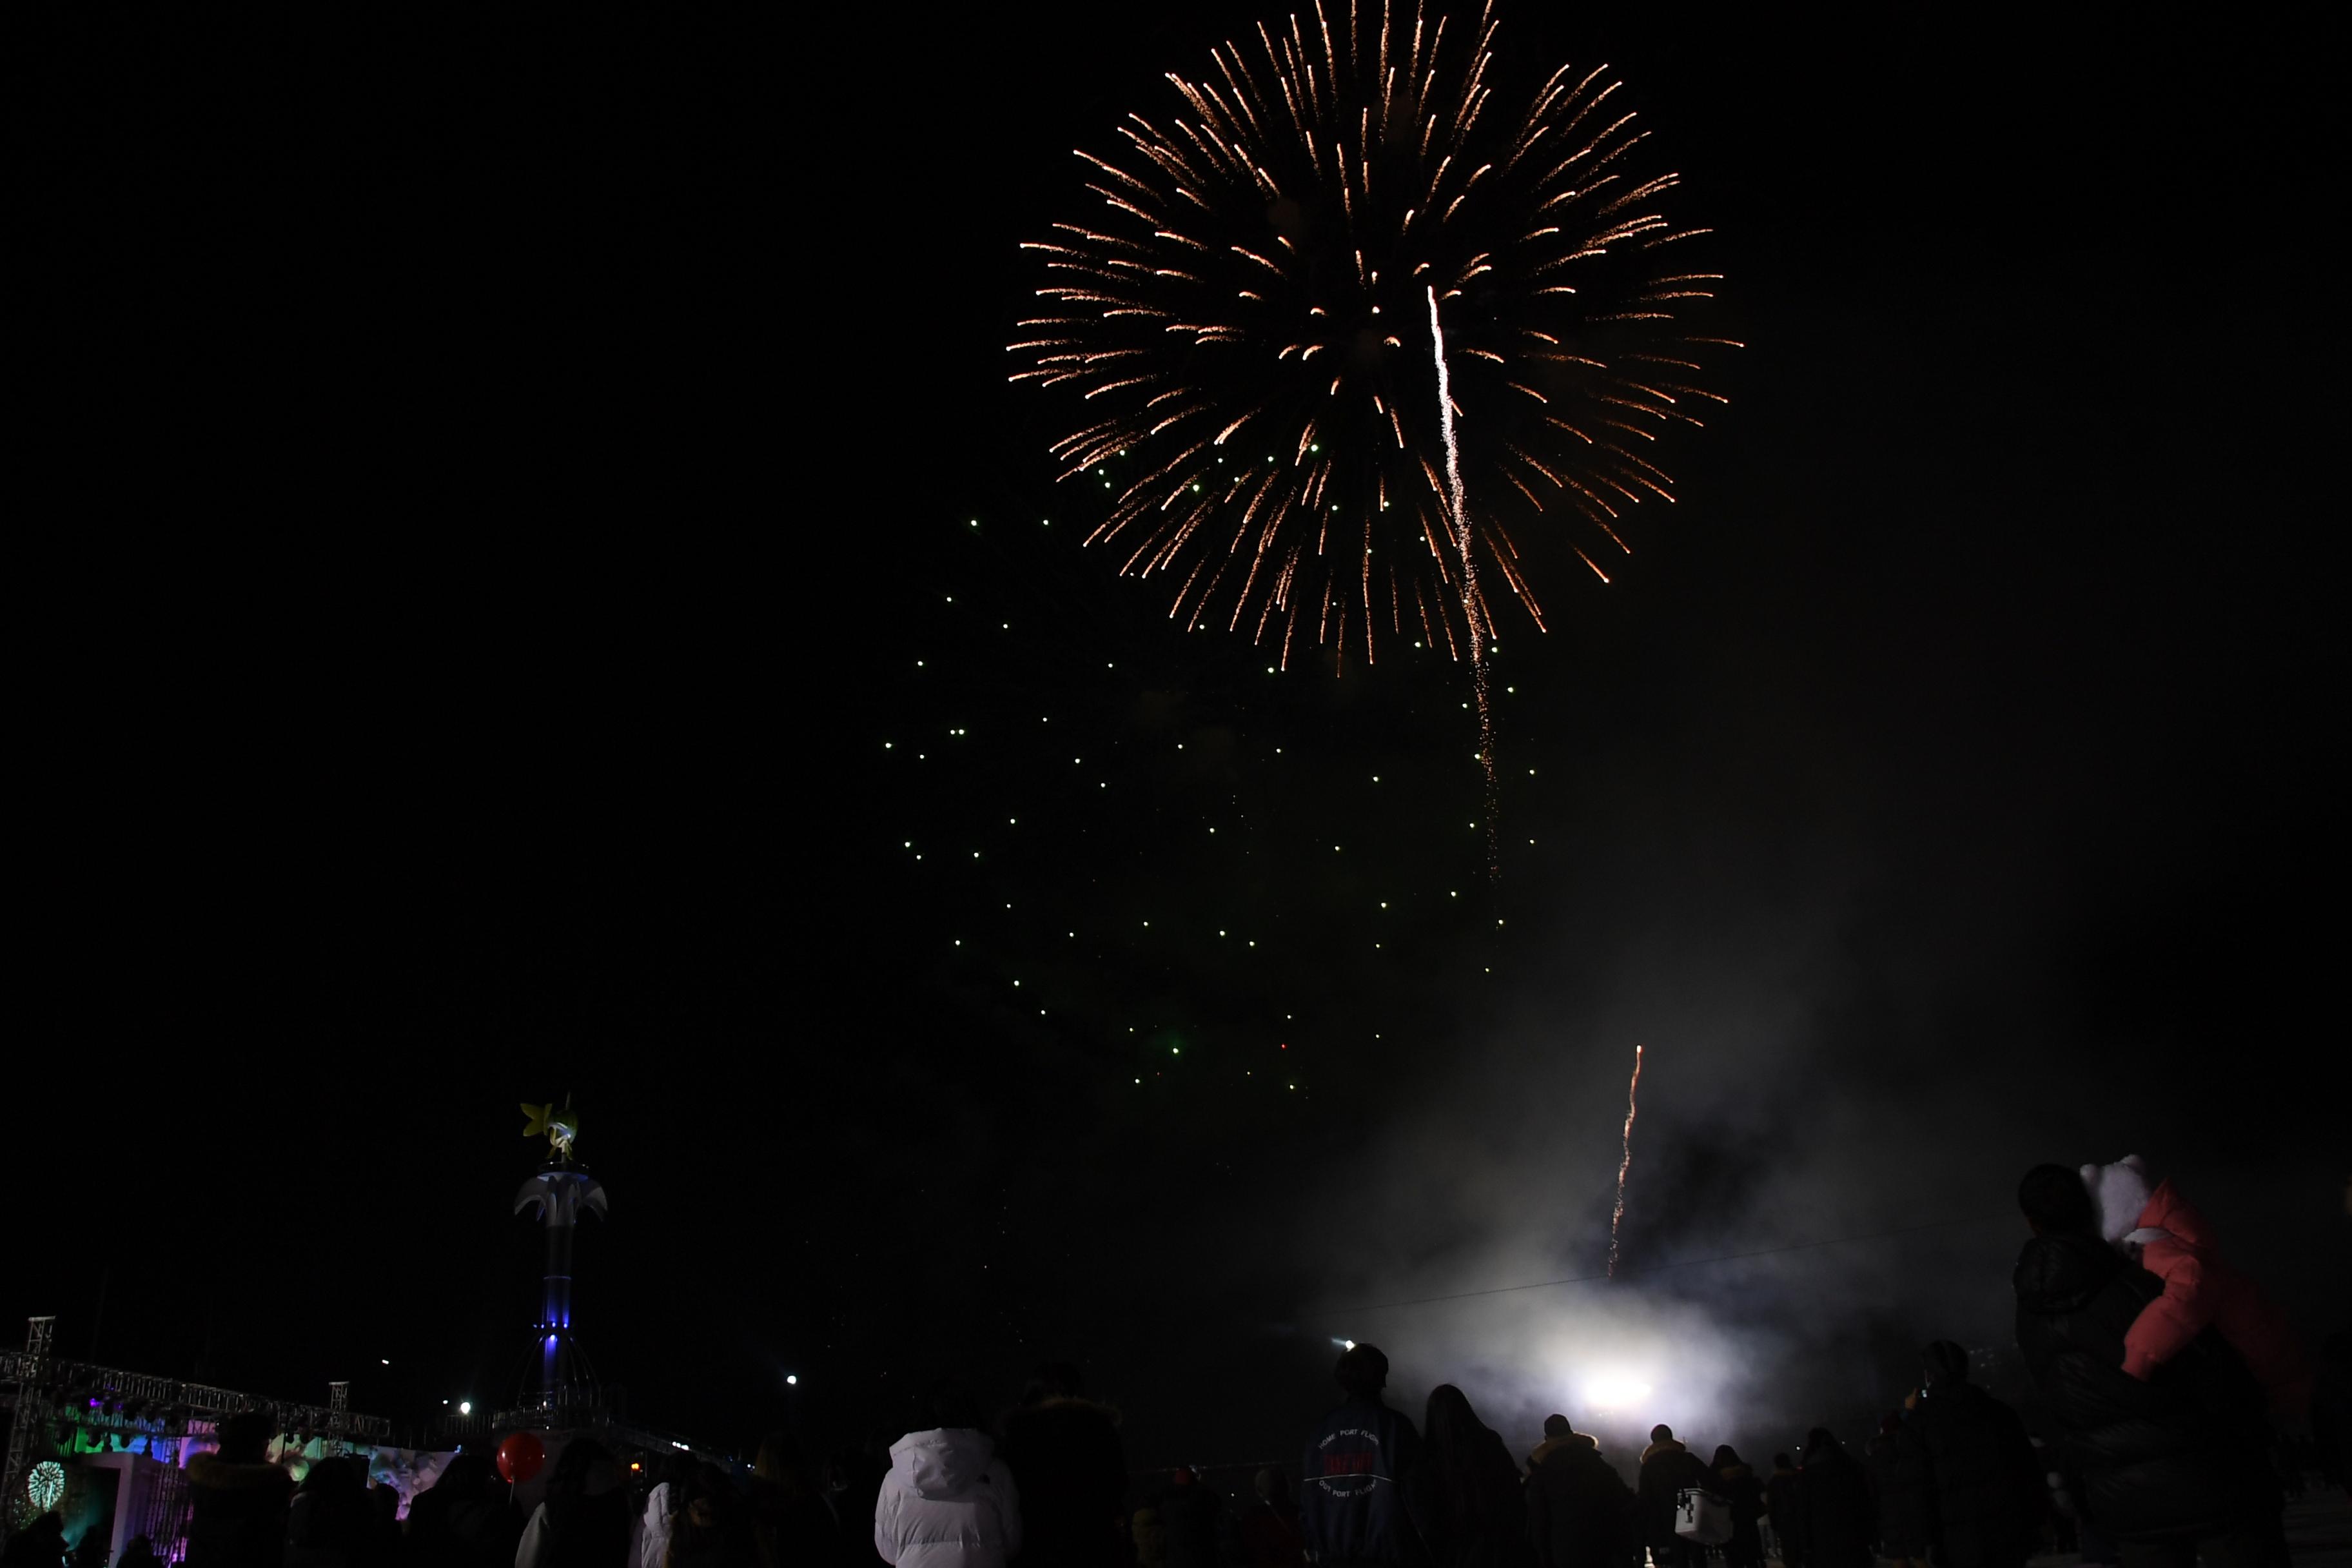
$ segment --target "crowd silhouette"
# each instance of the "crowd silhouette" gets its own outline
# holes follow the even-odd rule
[[[2047,1552],[2130,1568],[2277,1568],[2289,1561],[2281,1510],[2315,1470],[2324,1485],[2345,1486],[2352,1375],[2341,1331],[2307,1364],[2277,1314],[2220,1257],[2208,1227],[2178,1191],[2130,1159],[2109,1166],[2036,1166],[2017,1198],[2030,1232],[2015,1268],[2016,1342],[2032,1382],[2032,1423],[1978,1384],[1965,1348],[1936,1340],[1859,1455],[1822,1424],[1759,1471],[1727,1444],[1706,1449],[1660,1424],[1626,1475],[1563,1415],[1550,1415],[1523,1455],[1484,1421],[1460,1386],[1438,1384],[1415,1420],[1387,1402],[1390,1363],[1377,1347],[1349,1343],[1333,1368],[1339,1398],[1306,1436],[1297,1469],[1265,1464],[1228,1487],[1193,1468],[1132,1473],[1115,1408],[1092,1399],[1074,1365],[1045,1364],[993,1424],[963,1384],[946,1379],[924,1390],[896,1439],[814,1452],[779,1431],[743,1474],[677,1453],[627,1466],[593,1436],[572,1436],[528,1510],[483,1453],[459,1452],[406,1509],[353,1458],[313,1461],[299,1481],[266,1456],[272,1423],[259,1412],[229,1419],[190,1467],[186,1568],[2017,1568]],[[51,1514],[13,1533],[4,1563],[60,1568],[72,1560]],[[142,1537],[121,1559],[131,1568],[159,1561]]]

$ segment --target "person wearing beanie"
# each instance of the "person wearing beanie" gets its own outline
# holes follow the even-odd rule
[[[1675,1437],[1670,1426],[1661,1423],[1651,1430],[1651,1441],[1640,1458],[1637,1490],[1652,1558],[1665,1568],[1704,1568],[1706,1548],[1675,1534],[1680,1495],[1685,1489],[1713,1490],[1713,1475],[1705,1463]]]
[[[1546,1441],[1538,1447],[1524,1489],[1528,1533],[1537,1568],[1622,1568],[1641,1549],[1634,1494],[1601,1456],[1591,1436],[1572,1432],[1565,1417],[1555,1415],[1545,1422]]]
[[[1424,1568],[1429,1557],[1410,1500],[1420,1484],[1423,1442],[1412,1421],[1382,1402],[1390,1363],[1383,1353],[1371,1345],[1350,1345],[1338,1360],[1333,1373],[1343,1397],[1307,1440],[1303,1459],[1300,1529],[1308,1561],[1325,1568],[1360,1563]]]
[[[1726,1568],[1765,1568],[1759,1525],[1765,1508],[1763,1483],[1728,1444],[1717,1447],[1709,1463],[1716,1480],[1711,1489],[1731,1502],[1732,1535],[1723,1548]]]

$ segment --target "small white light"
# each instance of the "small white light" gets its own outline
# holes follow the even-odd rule
[[[469,1401],[460,1401],[459,1411],[461,1415],[470,1415],[472,1406]]]
[[[798,1380],[796,1374],[787,1374],[784,1380],[788,1386],[796,1386]]]

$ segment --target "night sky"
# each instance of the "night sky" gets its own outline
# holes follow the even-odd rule
[[[1729,408],[1675,447],[1680,505],[1644,510],[1616,582],[1551,578],[1549,635],[1505,616],[1497,685],[1502,877],[1490,881],[1466,672],[1432,658],[1268,671],[1246,637],[1183,630],[1083,537],[1100,500],[1051,481],[1052,407],[1005,379],[1010,326],[1041,279],[1014,247],[1083,202],[1073,158],[1257,12],[1224,4],[704,21],[418,21],[290,36],[195,16],[37,20],[17,59],[16,338],[37,406],[18,421],[15,813],[17,921],[0,1322],[55,1311],[65,1352],[310,1401],[349,1376],[356,1406],[404,1418],[513,1395],[537,1282],[519,1101],[574,1094],[613,1215],[580,1242],[584,1343],[641,1418],[739,1446],[788,1415],[827,1438],[895,1426],[908,1390],[952,1370],[1002,1401],[1038,1359],[1076,1359],[1123,1409],[1137,1464],[1286,1456],[1321,1405],[1335,1338],[1381,1342],[1405,1403],[1453,1378],[1508,1436],[1622,1366],[1656,1384],[1655,1415],[1771,1447],[1821,1419],[1869,1422],[1927,1339],[2005,1343],[2014,1179],[2031,1163],[2148,1156],[2209,1209],[2229,1247],[2315,1336],[2351,1300],[2340,1088],[2341,705],[2335,453],[2343,313],[2326,266],[2321,52],[2288,20],[2177,32],[2130,20],[1504,9],[1507,80],[1538,80],[1563,58],[1615,66],[1728,273]],[[1630,1279],[1406,1309],[1384,1304],[1599,1270],[1633,1045],[1649,1050],[1623,1239]],[[1931,1225],[1942,1228],[1700,1268],[1658,1266]]]

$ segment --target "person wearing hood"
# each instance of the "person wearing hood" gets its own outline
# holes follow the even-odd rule
[[[1421,1480],[1423,1444],[1411,1421],[1381,1402],[1390,1363],[1383,1353],[1370,1345],[1349,1345],[1338,1359],[1333,1373],[1342,1391],[1342,1402],[1325,1417],[1307,1444],[1302,1468],[1301,1532],[1309,1562],[1331,1568],[1348,1563],[1423,1565],[1429,1557],[1414,1511]]]
[[[496,1476],[489,1455],[462,1451],[450,1458],[433,1486],[418,1494],[410,1506],[403,1552],[404,1562],[442,1568],[510,1568],[515,1553],[516,1536],[507,1484]]]
[[[1013,1476],[982,1427],[978,1405],[961,1385],[950,1380],[936,1384],[918,1404],[916,1419],[929,1425],[904,1435],[890,1449],[891,1469],[883,1481],[876,1505],[874,1537],[877,1552],[894,1568],[1002,1568],[1023,1547],[1022,1515]]]
[[[1655,1562],[1676,1568],[1703,1568],[1706,1549],[1675,1534],[1680,1494],[1686,1489],[1712,1490],[1713,1477],[1706,1465],[1674,1436],[1671,1427],[1662,1423],[1652,1429],[1651,1442],[1641,1456],[1637,1488],[1649,1545]]]
[[[1085,1398],[1082,1375],[1074,1364],[1056,1363],[1041,1365],[1024,1390],[1021,1404],[1004,1417],[999,1452],[1019,1488],[1023,1518],[1022,1568],[1113,1568],[1126,1558],[1122,1515],[1129,1479],[1117,1410]]]
[[[1529,1539],[1538,1568],[1622,1568],[1639,1550],[1636,1495],[1602,1458],[1592,1437],[1570,1430],[1564,1415],[1546,1419],[1547,1440],[1535,1450],[1524,1493]]]
[[[293,1482],[287,1469],[266,1459],[274,1424],[268,1413],[257,1410],[235,1414],[219,1424],[217,1451],[196,1455],[185,1471],[192,1503],[184,1562],[188,1568],[280,1568],[283,1560],[287,1521]]]
[[[2035,1383],[2059,1468],[2080,1480],[2069,1486],[2084,1526],[2111,1542],[2124,1568],[2189,1568],[2200,1556],[2210,1568],[2247,1568],[2274,1558],[2280,1505],[2266,1458],[2263,1393],[2235,1352],[2210,1328],[2144,1380],[2125,1372],[2126,1339],[2145,1309],[2164,1293],[2163,1283],[2123,1258],[2102,1238],[2097,1203],[2074,1169],[2043,1164],[2026,1173],[2018,1202],[2034,1234],[2021,1250],[2014,1276],[2018,1343]]]
[[[1527,1470],[1529,1475],[1552,1453],[1571,1443],[1591,1447],[1598,1447],[1591,1436],[1574,1432],[1569,1420],[1564,1415],[1553,1414],[1546,1417],[1542,1425],[1543,1438],[1529,1454],[1527,1460]]]
[[[1864,1462],[1875,1500],[1879,1532],[1877,1552],[1904,1568],[1927,1568],[1933,1532],[1932,1489],[1926,1457],[1915,1432],[1906,1426],[1904,1412],[1898,1409],[1885,1416],[1865,1452]]]
[[[1817,1426],[1808,1434],[1801,1476],[1801,1511],[1804,1523],[1805,1557],[1810,1568],[1869,1568],[1874,1560],[1873,1545],[1878,1535],[1875,1507],[1865,1474],[1828,1428]]]
[[[2312,1375],[2295,1335],[2283,1314],[2251,1281],[2223,1262],[2213,1229],[2168,1179],[2154,1182],[2144,1160],[2131,1155],[2108,1166],[2084,1165],[2078,1173],[2098,1205],[2100,1234],[2107,1243],[2163,1281],[2163,1294],[2144,1306],[2124,1336],[2123,1371],[2143,1381],[2189,1346],[2210,1324],[2235,1350],[2265,1392],[2273,1417],[2296,1424],[2309,1412]]]
[[[1759,1522],[1766,1508],[1762,1483],[1728,1444],[1717,1447],[1710,1463],[1715,1479],[1711,1489],[1731,1502],[1732,1533],[1724,1549],[1727,1568],[1763,1568],[1764,1560]]]
[[[1933,1539],[1941,1568],[2021,1568],[2038,1539],[2046,1500],[2044,1473],[2018,1413],[1969,1381],[1969,1357],[1962,1347],[1950,1342],[1936,1342],[1923,1352],[1925,1383],[1911,1423],[1923,1453],[1932,1500]]]
[[[658,1475],[638,1508],[632,1527],[639,1555],[630,1568],[663,1568],[670,1540],[673,1516],[682,1507],[696,1465],[687,1455],[671,1449],[658,1461]]]
[[[604,1445],[589,1437],[574,1437],[565,1444],[548,1482],[545,1498],[531,1513],[515,1552],[515,1568],[624,1568],[627,1555],[633,1503],[619,1467]]]
[[[1479,1421],[1465,1394],[1454,1384],[1440,1384],[1431,1393],[1425,1408],[1423,1510],[1426,1542],[1439,1568],[1519,1568],[1528,1554],[1528,1523],[1521,1476],[1500,1436]]]
[[[672,1513],[663,1568],[761,1568],[761,1557],[751,1510],[719,1466],[706,1461],[696,1468],[684,1485],[682,1504]],[[825,1557],[803,1558],[796,1556],[788,1560],[824,1568]]]
[[[1788,1454],[1780,1451],[1772,1455],[1773,1472],[1765,1484],[1767,1511],[1783,1568],[1804,1568],[1804,1532],[1801,1500],[1801,1475]]]

